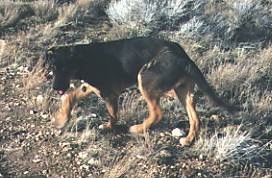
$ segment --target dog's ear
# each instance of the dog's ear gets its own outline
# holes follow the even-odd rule
[[[51,65],[49,64],[53,61],[51,61],[52,59],[53,51],[52,50],[47,50],[43,52],[42,58],[44,62],[45,65]]]
[[[46,56],[47,60],[50,59],[50,56],[51,58],[53,54],[55,49],[57,48],[55,46],[51,46],[47,48],[49,49],[46,50]]]
[[[50,46],[50,48],[49,46],[45,52],[44,59],[45,60],[50,63],[51,61],[52,63],[52,59],[53,55],[58,48],[57,46]]]

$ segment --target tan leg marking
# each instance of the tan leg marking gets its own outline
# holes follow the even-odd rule
[[[186,109],[189,118],[189,122],[190,126],[188,135],[185,137],[180,139],[180,143],[184,146],[189,146],[198,135],[199,133],[199,119],[197,113],[195,109],[195,105],[193,97],[193,93],[194,83],[190,82],[186,82],[185,85],[186,86],[180,86],[182,87],[176,89],[176,92],[179,99],[182,103]]]
[[[129,131],[132,133],[139,134],[137,133],[142,133],[151,127],[152,124],[160,121],[162,117],[162,113],[161,109],[159,105],[159,98],[157,98],[151,97],[151,95],[145,91],[142,85],[141,75],[139,73],[138,76],[138,81],[139,89],[143,97],[147,103],[149,113],[148,117],[144,120],[142,124],[135,125],[130,127]]]
[[[74,90],[68,92],[61,97],[61,105],[54,118],[55,118],[54,124],[56,128],[60,129],[64,127],[67,122],[70,118],[71,114],[71,111],[76,102],[86,97],[92,93],[94,93],[98,96],[100,96],[100,91],[96,88],[86,83],[83,83],[81,86]]]

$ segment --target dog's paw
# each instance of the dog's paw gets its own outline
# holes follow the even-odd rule
[[[61,119],[54,119],[53,124],[56,129],[60,129],[64,128],[65,124],[66,126],[66,121],[65,121]]]
[[[110,122],[106,122],[106,123],[99,125],[98,129],[99,128],[101,130],[111,130],[112,128],[112,124]]]
[[[142,124],[138,124],[140,125],[135,125],[130,127],[129,130],[130,133],[135,134],[139,134],[143,133],[144,130]]]
[[[53,119],[52,121],[54,126],[56,129],[60,129],[64,128],[68,120],[68,118],[63,116],[62,114],[58,113],[57,113]]]
[[[64,130],[62,129],[55,129],[53,130],[54,136],[58,136],[56,137],[63,135],[64,134]]]
[[[185,147],[186,146],[190,146],[192,142],[186,137],[182,137],[182,139],[181,137],[179,141],[181,145],[181,146]]]

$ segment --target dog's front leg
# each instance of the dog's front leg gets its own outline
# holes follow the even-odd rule
[[[86,97],[92,93],[94,93],[99,96],[100,96],[100,91],[96,88],[86,83],[83,83],[81,86],[74,90],[72,90],[68,92],[61,97],[61,105],[59,109],[55,115],[54,120],[55,118],[54,123],[55,127],[59,129],[63,128],[69,120],[71,116],[71,111],[73,107],[77,101]]]

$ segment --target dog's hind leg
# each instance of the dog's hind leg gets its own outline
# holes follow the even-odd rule
[[[99,128],[104,130],[105,128],[105,130],[112,129],[112,128],[117,121],[118,104],[118,96],[113,96],[104,98],[105,100],[107,109],[110,115],[109,121],[99,126]]]
[[[199,119],[197,113],[195,109],[195,105],[193,96],[194,84],[192,81],[186,81],[181,85],[175,88],[175,91],[179,99],[184,106],[186,110],[188,115],[189,121],[190,126],[188,135],[185,137],[180,139],[180,141],[181,145],[186,146],[190,145],[198,135],[199,133]]]
[[[129,131],[132,133],[139,134],[137,133],[142,133],[151,127],[152,124],[160,121],[162,117],[162,112],[159,104],[161,93],[151,89],[147,89],[148,87],[148,86],[143,84],[141,72],[138,76],[138,81],[139,89],[144,99],[147,103],[149,113],[148,117],[144,120],[142,124],[135,125],[130,127]],[[145,82],[146,85],[149,82]]]
[[[77,101],[82,99],[86,97],[92,93],[94,93],[99,96],[100,96],[100,91],[96,88],[86,83],[83,83],[81,86],[74,90],[72,90],[68,92],[61,97],[61,105],[54,117],[54,124],[56,128],[60,129],[64,127],[69,120],[71,115],[71,111],[73,107]]]

